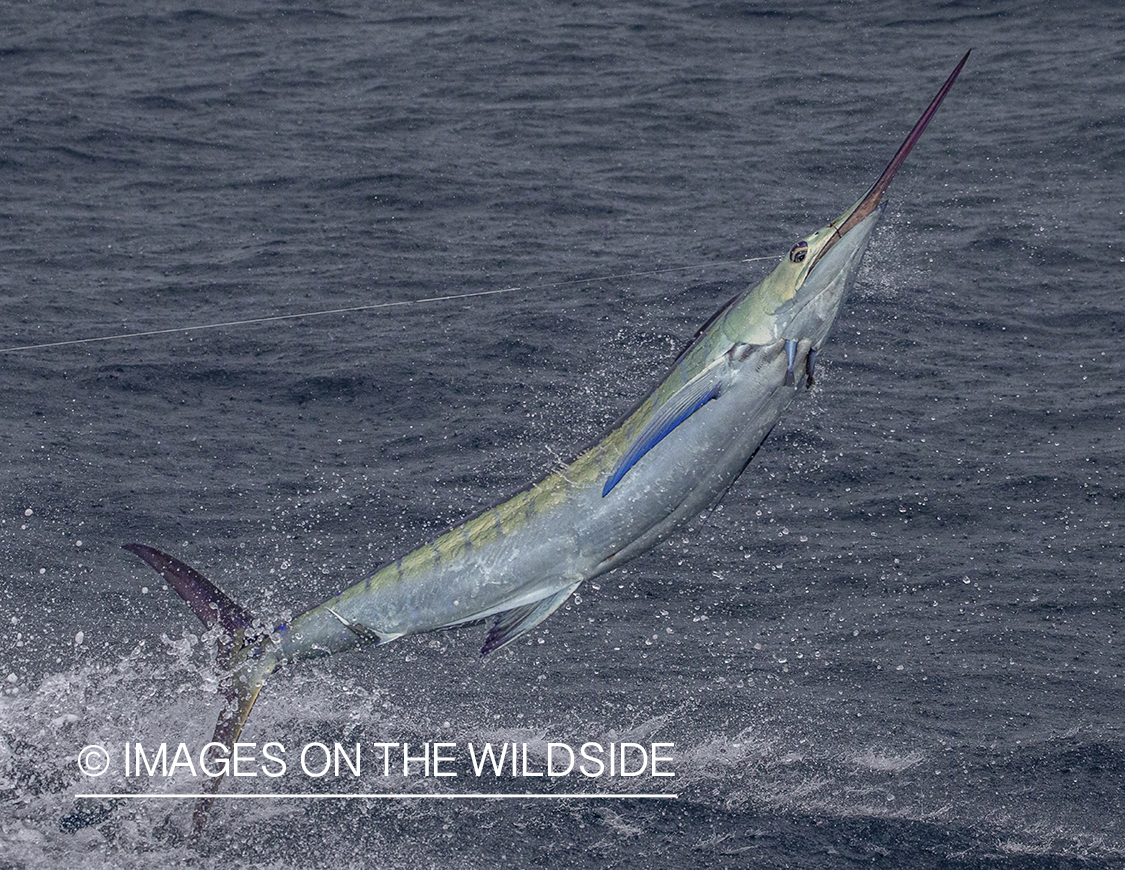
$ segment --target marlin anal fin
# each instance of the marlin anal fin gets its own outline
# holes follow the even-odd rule
[[[481,651],[483,657],[515,640],[542,622],[561,606],[580,584],[581,581],[540,600],[498,614]]]
[[[719,397],[728,382],[731,372],[727,354],[702,371],[654,410],[650,419],[640,430],[630,438],[625,451],[605,483],[602,496],[606,497],[640,459],[708,402]]]
[[[326,607],[327,612],[335,618],[350,631],[362,640],[370,643],[377,644],[381,642],[380,636],[375,632],[369,628],[359,623],[347,619],[330,607]]]

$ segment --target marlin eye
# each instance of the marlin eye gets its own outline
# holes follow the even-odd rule
[[[802,263],[806,258],[808,251],[808,245],[806,241],[801,241],[794,245],[789,254],[789,258],[792,263],[797,264]]]

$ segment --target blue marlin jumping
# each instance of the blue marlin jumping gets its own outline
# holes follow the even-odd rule
[[[226,704],[212,741],[230,749],[239,736],[265,679],[282,661],[329,654],[366,644],[383,645],[404,636],[492,620],[481,655],[496,651],[528,632],[557,610],[581,584],[641,554],[720,498],[740,475],[796,395],[813,382],[815,357],[828,335],[882,213],[881,198],[967,61],[967,53],[950,75],[876,183],[837,219],[796,243],[768,277],[728,302],[702,327],[659,384],[600,440],[563,468],[549,474],[505,502],[474,517],[281,626],[266,627],[192,568],[151,547],[135,544],[126,547],[160,572],[208,628],[220,625]],[[221,777],[211,778],[193,816],[196,834],[201,829]]]

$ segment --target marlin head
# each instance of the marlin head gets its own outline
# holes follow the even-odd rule
[[[890,163],[869,190],[854,204],[836,219],[793,246],[788,255],[761,284],[734,300],[721,316],[721,328],[724,340],[764,345],[779,338],[810,341],[814,351],[825,340],[838,311],[841,300],[853,280],[882,211],[881,198],[943,100],[969,57],[966,53],[912,129]]]

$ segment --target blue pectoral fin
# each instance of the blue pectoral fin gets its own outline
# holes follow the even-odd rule
[[[700,373],[658,408],[648,422],[629,442],[626,450],[605,483],[602,495],[607,496],[641,458],[704,405],[708,402],[720,396],[725,385],[725,368],[714,368]]]
[[[481,651],[483,657],[515,640],[542,622],[561,606],[580,584],[576,583],[550,596],[523,606],[506,611],[498,615]]]

